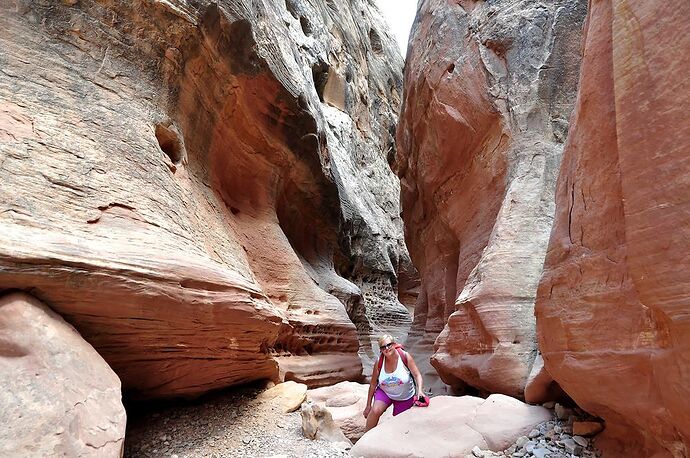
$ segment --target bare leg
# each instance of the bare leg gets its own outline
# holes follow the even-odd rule
[[[388,407],[385,403],[379,400],[375,400],[371,410],[366,420],[366,432],[373,428],[377,425],[381,415],[383,414]]]

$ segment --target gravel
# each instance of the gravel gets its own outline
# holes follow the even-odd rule
[[[256,387],[245,387],[236,390],[209,395],[194,401],[160,404],[135,404],[128,406],[129,417],[125,448],[125,457],[215,458],[228,457],[277,458],[281,457],[338,458],[351,456],[348,451],[341,449],[329,442],[309,440],[302,435],[300,411],[287,414],[282,413],[281,407],[269,401],[259,401],[255,398],[261,390]]]

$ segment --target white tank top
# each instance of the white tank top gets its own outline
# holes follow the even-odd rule
[[[391,373],[385,372],[385,360],[378,375],[378,385],[391,400],[400,401],[404,401],[409,399],[415,395],[415,388],[414,381],[410,373],[398,353],[398,361],[395,370]]]

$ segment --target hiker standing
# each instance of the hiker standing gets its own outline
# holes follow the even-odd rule
[[[428,404],[428,398],[424,397],[422,377],[411,355],[404,350],[401,345],[396,344],[394,338],[389,335],[383,335],[378,340],[381,352],[378,363],[374,366],[367,399],[367,405],[363,413],[366,420],[366,431],[376,426],[382,413],[392,404],[394,405],[393,416],[397,415],[409,409],[415,404],[424,406]]]

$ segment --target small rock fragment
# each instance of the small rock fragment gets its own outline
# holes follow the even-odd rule
[[[575,421],[573,424],[573,434],[581,436],[588,437],[593,436],[601,432],[604,428],[603,424],[599,422],[593,421]]]
[[[578,445],[573,439],[568,438],[563,441],[563,443],[564,447],[567,452],[572,454],[578,456],[580,455],[583,449],[582,446]]]
[[[476,457],[478,458],[482,458],[484,455],[484,454],[481,449],[477,446],[474,446],[472,450],[472,454]]]
[[[515,443],[518,448],[522,448],[529,440],[526,436],[520,436]]]
[[[568,419],[572,414],[573,416],[573,411],[557,403],[556,405],[555,403],[555,413],[558,419],[564,420]]]
[[[535,458],[545,458],[549,455],[549,450],[546,448],[535,448],[532,453],[533,454]]]
[[[589,441],[583,437],[576,435],[572,437],[573,441],[584,448],[585,448],[589,445]]]

